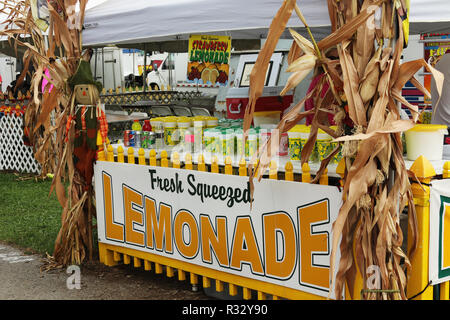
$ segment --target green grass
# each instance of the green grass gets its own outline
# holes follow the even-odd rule
[[[51,182],[50,178],[44,181],[32,179],[20,180],[20,178],[32,177],[29,175],[16,175],[12,173],[6,173],[0,172],[0,241],[12,243],[24,248],[30,249],[32,252],[53,254],[55,240],[61,225],[61,215],[62,209],[54,192],[49,198],[49,193]]]

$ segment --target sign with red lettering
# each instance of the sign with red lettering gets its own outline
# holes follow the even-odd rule
[[[186,170],[120,163],[97,161],[95,168],[95,186],[97,206],[98,240],[103,243],[126,247],[172,258],[193,264],[306,292],[321,296],[335,298],[334,292],[330,292],[330,263],[332,224],[337,217],[343,196],[336,187],[265,179],[260,182],[255,182],[254,201],[250,207],[250,191],[248,178],[244,177]]]
[[[229,65],[231,50],[231,37],[227,36],[197,35],[191,35],[189,39],[188,59],[187,81],[200,84],[209,85],[227,85],[229,74]]]

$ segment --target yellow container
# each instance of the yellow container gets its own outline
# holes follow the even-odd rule
[[[319,128],[318,132],[314,150],[312,156],[311,154],[312,162],[319,162],[326,158],[327,155],[331,152],[330,150],[332,147],[331,143],[332,137],[329,135],[324,131],[320,129]]]
[[[223,133],[222,131],[223,155],[226,156],[234,156],[235,152],[235,133],[233,129],[226,129]]]
[[[418,124],[411,129],[405,132],[407,159],[413,161],[422,155],[431,161],[436,160],[442,160],[444,136],[448,133],[447,126],[443,125],[427,124]]]
[[[339,162],[342,158],[342,148],[333,158],[330,163],[335,163],[335,164],[339,163]],[[337,147],[339,143],[337,142],[332,142],[331,140],[330,145],[331,143],[331,148],[330,152],[331,152]],[[337,130],[337,126],[331,126],[330,128],[334,130],[335,131]]]
[[[178,117],[177,122],[177,129],[178,127],[177,133],[178,141],[184,143],[185,139],[185,134],[186,130],[190,128],[192,123],[191,119],[187,117]]]
[[[289,145],[289,154],[290,160],[301,160],[302,140],[302,136],[301,127],[297,125],[297,126],[288,131]]]
[[[201,152],[201,151],[203,147],[203,132],[205,125],[205,121],[201,119],[203,118],[201,117],[194,117],[193,121],[194,129],[194,152],[197,153]]]
[[[151,118],[150,121],[152,127],[152,131],[155,132],[155,129],[160,128],[162,128],[162,118],[160,117],[154,117],[156,118]]]
[[[256,130],[252,129],[250,129],[248,134],[248,138],[246,142],[246,157],[250,160],[251,160],[254,154],[258,152],[257,147],[258,149],[257,142],[257,135]]]
[[[297,125],[298,128],[301,134],[301,138],[302,148],[304,147],[309,137],[310,131],[310,127],[305,125]]]
[[[166,146],[173,146],[177,144],[178,143],[177,134],[176,136],[177,125],[176,118],[170,117],[166,117],[162,119],[163,123],[164,131],[164,142]]]
[[[206,127],[209,128],[213,128],[218,126],[218,118],[214,117],[206,117],[205,121],[206,123]]]
[[[281,111],[261,111],[259,112],[254,112],[254,127],[258,127],[265,124],[272,124],[276,125],[280,122]]]
[[[245,156],[246,152],[245,148],[243,144],[243,130],[241,129],[237,129],[233,132],[235,133],[236,141],[236,153],[239,159]]]

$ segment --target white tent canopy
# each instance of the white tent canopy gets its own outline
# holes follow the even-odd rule
[[[162,44],[174,43],[181,40],[187,40],[190,34],[205,34],[230,35],[234,40],[261,39],[266,37],[269,26],[275,14],[282,4],[282,0],[134,0],[130,2],[122,0],[108,0],[86,11],[85,20],[85,29],[83,33],[83,45],[88,46],[104,46],[113,44],[124,46],[137,45],[141,47],[143,43]],[[447,0],[411,0],[411,33],[436,32],[450,31],[450,7]],[[307,21],[319,38],[329,34],[329,18],[326,0],[298,0],[298,4]],[[288,24],[289,27],[302,28],[303,26],[294,12],[292,17]]]

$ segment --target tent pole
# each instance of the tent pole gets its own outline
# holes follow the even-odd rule
[[[95,58],[94,71],[94,80],[97,80],[98,76],[97,75],[97,66],[98,52],[98,48],[95,48],[95,56],[94,54]]]
[[[102,78],[103,88],[105,88],[105,76],[104,71],[105,73],[104,58],[104,49],[102,46]]]
[[[147,84],[146,80],[147,74],[147,52],[146,43],[144,43],[144,61],[143,78],[143,91],[146,92]]]
[[[169,76],[169,80],[168,82],[171,87],[173,86],[172,83],[172,67],[171,69],[172,61],[172,53],[168,53],[168,60]]]

